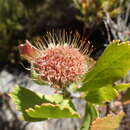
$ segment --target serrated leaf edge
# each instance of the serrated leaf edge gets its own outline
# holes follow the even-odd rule
[[[113,40],[113,42],[112,40],[108,46],[110,46],[112,44],[117,44],[117,46],[126,45],[130,46],[130,41],[125,41],[123,42],[119,40]],[[82,86],[81,88],[78,89],[78,91],[82,91],[82,88],[81,90]],[[84,83],[88,84],[86,83],[90,81],[88,81],[85,81]],[[108,49],[107,47],[104,51]],[[84,79],[82,80],[84,81]],[[104,54],[104,53],[103,52],[103,54]],[[96,67],[96,64],[95,65]],[[92,70],[93,70],[93,69],[92,68]]]
[[[16,95],[17,90],[21,87],[18,85],[16,85],[12,90],[12,91],[7,94],[12,98],[13,101],[16,105],[16,110],[18,110],[18,111],[22,109],[19,109],[19,100],[16,100],[18,99],[14,97],[18,97]],[[37,93],[34,93],[38,96],[39,96],[40,99],[41,97],[41,95]],[[30,91],[34,92],[31,90],[30,90]],[[26,87],[25,89],[27,89]],[[23,88],[24,88],[24,87],[23,86]]]
[[[12,90],[12,91],[7,94],[11,97],[12,101],[16,104],[15,105],[16,110],[21,112],[22,113],[22,112],[18,104],[18,99],[17,101],[14,95],[13,95],[17,89],[18,89],[19,85],[16,85]],[[19,119],[21,120],[24,120],[24,118],[22,114],[20,117],[19,115]]]
[[[21,109],[19,109],[18,100],[14,97],[16,97],[15,94],[19,86],[17,84],[12,90],[12,91],[7,94],[12,98],[12,99],[16,106],[16,110],[20,111],[19,110]]]
[[[98,123],[96,122],[99,122],[108,118],[111,117],[122,115],[125,116],[125,113],[122,111],[117,114],[119,115],[109,114],[107,116],[100,118],[101,117],[96,118],[96,120],[92,122],[91,127],[96,124]]]
[[[61,110],[67,110],[68,111],[73,115],[79,116],[77,117],[80,118],[80,114],[77,112],[71,112],[70,108],[66,106],[64,106],[61,108],[59,104],[58,104],[44,103],[40,105],[35,105],[34,108],[29,108],[24,110],[27,112],[35,112],[36,110],[34,109],[39,108],[42,106],[45,107],[43,106],[47,107],[50,106],[54,108],[56,108],[56,107],[60,109]]]
[[[119,40],[113,40],[109,43],[112,44],[116,44],[120,46],[120,45],[125,44],[126,44],[130,46],[130,41],[123,41],[123,42]]]

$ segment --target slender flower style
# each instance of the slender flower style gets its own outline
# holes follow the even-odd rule
[[[33,70],[35,70],[38,75],[39,79],[42,80],[49,82],[52,86],[58,86],[60,87],[68,85],[74,82],[78,82],[81,78],[83,74],[84,74],[88,71],[89,67],[87,63],[87,61],[91,52],[92,51],[89,51],[90,46],[89,45],[85,40],[81,39],[78,33],[73,34],[69,33],[69,34],[64,31],[60,31],[58,36],[56,33],[49,33],[49,32],[44,36],[42,41],[38,40],[35,42],[36,46],[35,48],[27,39],[25,44],[21,44],[18,46],[21,56],[22,56],[30,62]]]

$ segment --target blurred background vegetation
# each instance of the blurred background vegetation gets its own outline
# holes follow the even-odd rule
[[[0,0],[0,64],[13,63],[17,63],[18,58],[17,45],[22,42],[26,39],[31,39],[35,37],[43,35],[47,31],[53,29],[61,29],[65,28],[66,30],[79,31],[83,35],[96,47],[95,52],[93,52],[94,57],[100,55],[101,50],[106,47],[104,45],[108,44],[112,39],[119,39],[124,40],[129,39],[129,0],[71,0],[16,0]],[[124,21],[125,18],[125,23]],[[96,51],[96,56],[95,54]]]
[[[18,58],[17,45],[22,42],[26,39],[31,39],[35,37],[43,35],[47,31],[51,29],[61,29],[65,28],[67,30],[79,31],[82,35],[94,45],[96,49],[94,53],[93,53],[95,57],[100,54],[100,49],[105,48],[104,45],[109,44],[107,43],[113,39],[119,39],[124,40],[129,39],[129,24],[128,26],[129,20],[129,0],[71,0],[16,0],[0,0],[0,63],[3,64],[9,63],[13,63],[17,62]],[[123,21],[118,22],[119,17],[124,20],[125,18],[125,23],[120,23]],[[121,31],[123,32],[124,37],[118,36]],[[124,26],[123,30],[119,30],[120,26]],[[99,52],[99,54],[95,55],[95,52]],[[127,27],[127,31],[126,31],[125,27]],[[125,30],[125,34],[123,31]]]
[[[77,29],[80,23],[77,19],[76,21],[75,15],[79,12],[73,7],[72,2],[74,1],[68,0],[65,1],[63,0],[16,0],[0,0],[0,61],[3,62],[16,62],[17,56],[17,45],[22,41],[23,43],[25,39],[31,39],[36,36],[43,35],[45,31],[49,30],[53,28],[70,28],[73,30]]]

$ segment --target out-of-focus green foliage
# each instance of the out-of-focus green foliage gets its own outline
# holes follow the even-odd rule
[[[24,6],[22,4],[19,0],[0,0],[0,53],[1,57],[0,59],[4,60],[4,61],[8,59],[7,56],[8,58],[8,53],[11,54],[11,50],[14,46],[18,44],[18,39],[20,38],[18,38],[22,33],[24,28],[23,27],[24,24],[23,24],[25,17],[26,13],[25,12]]]
[[[105,17],[106,17],[107,14],[109,14],[112,18],[117,16],[117,15],[121,13],[122,9],[122,6],[120,6],[121,2],[120,0],[73,0],[75,4],[75,5],[80,11],[82,15],[83,16],[78,16],[77,18],[83,21],[89,25],[90,23],[94,23],[97,19],[101,19]],[[127,0],[123,0],[122,4],[124,5],[124,4],[129,1]]]
[[[17,36],[21,34],[20,33],[23,29],[23,21],[25,18],[25,14],[26,16],[24,6],[23,7],[22,3],[17,0],[11,0],[13,1],[7,0],[0,0],[0,38],[1,36],[0,41],[0,47],[6,48],[7,44],[11,46],[15,44],[17,42],[14,40],[17,40]]]
[[[0,57],[1,55],[0,60],[1,61],[11,60],[11,57],[14,57],[16,50],[16,45],[17,47],[19,41],[23,41],[25,38],[29,39],[33,37],[38,36],[44,33],[44,31],[57,27],[64,26],[65,23],[68,23],[72,21],[75,17],[74,13],[75,13],[74,8],[73,8],[70,13],[71,6],[70,8],[70,3],[72,3],[72,1],[66,0],[67,1],[55,0],[52,1],[50,0],[5,0],[0,0]]]
[[[26,38],[36,34],[37,30],[40,31],[37,29],[43,28],[43,24],[45,26],[49,25],[52,26],[54,25],[54,21],[62,19],[63,21],[67,19],[68,14],[68,9],[65,8],[70,4],[69,0],[65,1],[67,2],[56,0],[52,1],[42,0],[33,0],[35,1],[27,0],[0,0],[0,43],[1,44],[3,45],[5,43],[10,44],[14,42],[15,44],[16,40],[21,40],[21,38],[25,39],[25,34],[26,36]],[[57,1],[58,5],[56,4]],[[60,3],[61,6],[59,6]]]

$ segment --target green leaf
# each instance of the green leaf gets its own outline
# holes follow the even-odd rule
[[[14,90],[10,95],[14,101],[17,107],[17,109],[21,111],[23,115],[23,118],[28,121],[37,121],[44,120],[50,118],[79,118],[80,116],[75,110],[71,101],[72,100],[64,99],[63,100],[63,95],[57,95],[59,94],[51,95],[45,95],[37,94],[34,92],[28,89],[23,87],[17,86]],[[33,110],[33,114],[32,111],[29,110]],[[39,109],[40,106],[40,111]],[[55,115],[54,113],[55,111]]]
[[[48,85],[48,82],[45,81],[41,79],[40,78],[36,72],[37,71],[32,70],[31,73],[31,77],[34,82],[40,85]]]
[[[63,100],[63,95],[60,95],[57,94],[53,95],[46,95],[44,96],[46,100],[50,101],[52,103],[61,103]]]
[[[26,111],[28,114],[30,116],[34,118],[78,118],[81,116],[76,112],[68,105],[53,104],[49,103],[43,103],[45,104],[37,105],[36,105],[32,108],[26,109]]]
[[[130,88],[130,83],[121,83],[123,84],[119,84],[113,87],[118,91],[123,91],[127,89],[128,88]]]
[[[77,87],[80,86],[80,83],[73,83],[69,85],[68,91],[73,92],[77,92],[75,91],[79,88]]]
[[[112,100],[119,95],[117,91],[116,92],[116,88],[115,90],[111,85],[107,85],[107,86],[100,88],[96,90],[90,91],[88,92],[85,99],[90,102],[96,104],[103,104],[104,102],[108,102]]]
[[[90,103],[87,103],[86,106],[85,110],[85,114],[82,127],[81,126],[81,130],[89,130],[90,126],[93,120],[94,121],[98,116],[98,114],[95,107],[93,107],[95,106]]]
[[[43,99],[40,95],[38,95],[32,91],[26,88],[22,87],[21,87],[17,85],[11,93],[9,94],[12,98],[15,103],[18,110],[22,112],[23,116],[23,119],[27,121],[38,121],[45,120],[45,118],[33,118],[28,115],[27,114],[25,111],[25,109],[32,107],[37,104],[41,104],[47,100]]]
[[[83,82],[82,86],[79,90],[79,91],[83,91],[94,90],[103,87],[107,86],[108,84],[112,84],[111,85],[116,81],[120,79],[125,76],[130,68],[130,46],[129,42],[120,43],[119,41],[113,41],[105,50],[104,52],[97,62],[95,66],[91,71],[86,74],[84,79]]]
[[[124,115],[125,115],[124,112],[121,112],[116,115],[112,115],[112,114],[105,116],[107,117],[102,118],[98,118],[92,123],[91,130],[114,130],[119,127],[121,121]]]

